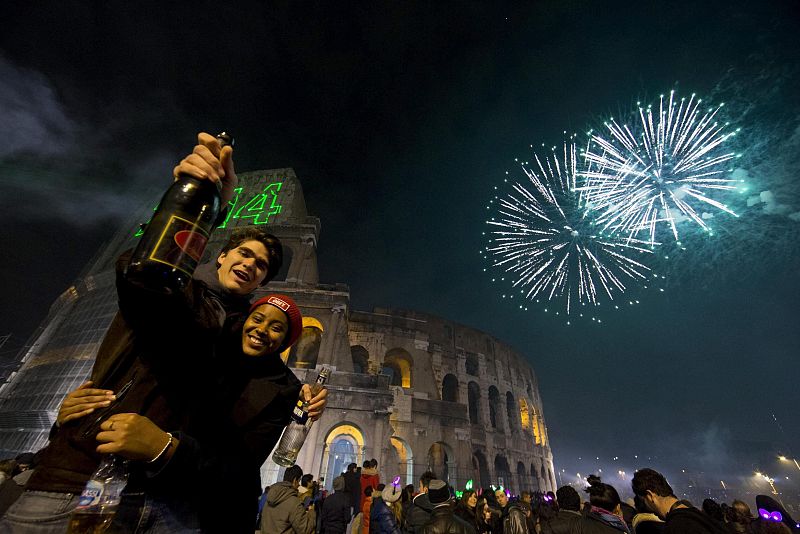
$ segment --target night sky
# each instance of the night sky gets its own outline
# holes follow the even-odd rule
[[[756,467],[778,473],[777,452],[799,455],[800,299],[798,221],[788,216],[800,210],[800,89],[800,11],[795,0],[635,2],[561,0],[502,5],[496,2],[277,2],[193,2],[193,9],[148,2],[36,2],[5,5],[0,43],[0,113],[6,137],[0,147],[0,195],[3,297],[0,301],[0,332],[13,334],[2,355],[13,355],[45,316],[50,305],[133,208],[144,206],[170,182],[172,166],[193,146],[196,131],[230,130],[237,138],[235,161],[239,171],[293,166],[302,182],[309,212],[323,221],[318,255],[322,283],[349,283],[354,309],[388,306],[429,312],[489,332],[527,354],[537,373],[557,469],[571,472],[619,465],[628,470],[648,465],[668,471],[717,467],[733,476],[748,477]],[[778,203],[751,205],[720,240],[697,249],[675,272],[666,293],[644,295],[636,309],[602,313],[603,325],[585,319],[568,325],[538,304],[521,311],[484,269],[486,202],[516,157],[530,157],[530,145],[561,143],[564,132],[579,132],[639,100],[650,101],[669,89],[725,100],[731,117],[742,130],[738,140],[754,193],[770,190]]]

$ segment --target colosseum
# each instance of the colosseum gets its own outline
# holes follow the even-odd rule
[[[415,483],[428,468],[460,490],[469,479],[484,487],[496,483],[517,492],[528,490],[553,490],[556,484],[550,447],[535,373],[524,356],[493,336],[450,320],[414,311],[382,308],[365,311],[351,310],[348,285],[319,283],[316,249],[321,227],[319,219],[308,215],[301,186],[292,168],[243,173],[225,220],[207,248],[216,252],[236,226],[264,225],[284,242],[285,265],[278,277],[267,286],[268,292],[283,292],[293,297],[302,308],[304,329],[298,344],[282,355],[301,380],[312,381],[323,366],[331,368],[328,408],[312,428],[298,461],[304,471],[325,479],[327,485],[352,462],[377,459],[382,481],[400,475],[403,483]],[[21,357],[23,366],[2,389],[0,404],[0,447],[6,455],[43,446],[61,400],[88,375],[96,350],[115,312],[113,259],[135,243],[136,233],[133,221],[89,263],[80,279],[60,296]],[[264,483],[271,484],[280,476],[279,467],[268,460],[261,470]],[[141,217],[153,208],[144,206]]]

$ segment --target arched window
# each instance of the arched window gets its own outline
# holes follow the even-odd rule
[[[514,423],[517,419],[517,410],[516,403],[513,396],[509,390],[506,395],[506,405],[507,417],[509,424],[509,430],[511,434],[519,427]]]
[[[466,365],[466,374],[473,376],[479,376],[479,362],[477,354],[471,353],[467,353],[466,356],[465,367]]]
[[[490,419],[490,423],[492,428],[498,428],[498,420],[497,416],[498,412],[498,407],[500,404],[500,397],[498,389],[494,386],[490,386],[488,392],[488,396]]]
[[[390,384],[402,386],[404,388],[412,388],[412,374],[413,360],[410,354],[402,348],[396,348],[388,351],[384,358],[382,373],[391,375],[390,376]],[[387,372],[384,373],[384,368]],[[388,372],[391,368],[391,373]]]
[[[459,386],[457,377],[452,374],[446,374],[443,380],[442,387],[442,400],[452,402],[458,402],[458,390]]]
[[[396,436],[392,436],[390,439],[392,445],[396,451],[398,460],[397,471],[401,477],[401,485],[410,484],[414,483],[413,464],[413,455],[410,447],[405,440]],[[402,480],[404,477],[405,481]]]
[[[427,461],[427,469],[435,473],[440,480],[452,483],[457,482],[450,480],[451,474],[454,475],[456,471],[454,462],[455,456],[447,443],[439,442],[434,442],[431,446],[428,452]]]
[[[519,406],[521,426],[523,429],[528,430],[530,429],[530,418],[527,401],[523,398],[519,398]]]
[[[517,465],[517,477],[519,485],[518,489],[520,492],[525,491],[529,491],[528,482],[524,463],[520,461]]]
[[[485,455],[479,450],[473,452],[472,460],[473,466],[473,481],[478,483],[483,488],[488,488],[492,483],[492,482],[487,462]]]
[[[535,466],[532,462],[530,465],[530,475],[531,487],[532,491],[542,491],[543,489],[538,479]]]
[[[351,353],[354,373],[366,374],[368,372],[369,364],[369,355],[367,349],[360,345],[351,346]]]
[[[332,480],[346,470],[348,464],[353,463],[361,465],[363,458],[364,441],[363,434],[355,425],[344,423],[336,426],[330,430],[325,440],[322,465],[325,469],[325,487],[332,490]]]
[[[505,457],[498,454],[495,458],[495,476],[499,484],[505,488],[510,490],[511,480],[511,472],[507,461]]]
[[[480,424],[480,389],[477,383],[471,380],[468,384],[468,407],[470,423],[473,424]]]
[[[320,348],[323,330],[322,324],[316,319],[312,317],[303,317],[303,329],[300,338],[291,349],[287,364],[290,367],[308,369],[316,366]]]

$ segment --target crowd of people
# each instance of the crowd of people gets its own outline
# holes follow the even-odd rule
[[[769,496],[757,496],[758,513],[754,516],[746,502],[735,500],[730,506],[706,499],[700,508],[678,498],[664,476],[650,468],[636,471],[631,487],[636,497],[630,502],[621,501],[617,490],[594,475],[588,476],[584,499],[573,486],[563,486],[554,493],[523,492],[512,496],[506,488],[467,489],[456,496],[455,490],[429,470],[422,475],[416,488],[412,485],[400,487],[397,476],[389,485],[380,483],[374,459],[357,469],[355,463],[333,481],[333,493],[328,494],[296,465],[287,471],[283,481],[265,489],[259,526],[262,534],[275,532],[301,534],[611,534],[617,533],[642,534],[789,534],[800,529],[782,505]]]

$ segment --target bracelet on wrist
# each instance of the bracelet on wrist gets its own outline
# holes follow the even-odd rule
[[[158,454],[152,459],[146,463],[150,464],[157,462],[166,452],[173,444],[174,440],[173,435],[167,431],[168,441],[166,444]]]

